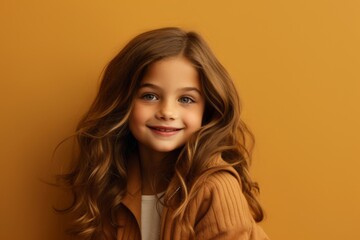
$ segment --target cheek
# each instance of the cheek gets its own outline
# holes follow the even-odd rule
[[[129,119],[129,125],[131,132],[133,132],[135,128],[139,127],[144,121],[144,115],[140,108],[135,105],[134,106],[130,114]]]
[[[200,128],[202,124],[203,112],[200,108],[199,110],[195,111],[192,112],[186,115],[186,119],[185,120],[188,126],[196,130]]]

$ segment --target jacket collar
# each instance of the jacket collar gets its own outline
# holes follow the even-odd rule
[[[127,190],[125,195],[121,202],[124,206],[128,208],[134,216],[140,229],[141,229],[141,198],[142,194],[141,189],[141,181],[142,183],[141,174],[140,161],[138,155],[134,154],[127,159],[127,171],[128,177],[127,186]],[[224,170],[228,171],[236,177],[241,184],[241,181],[239,176],[233,167],[232,167],[222,159],[218,159],[212,168],[211,168],[204,174],[198,179],[204,178],[203,181],[207,177],[215,172]],[[168,208],[164,206],[162,214],[161,231],[161,237],[164,233],[164,228],[163,228],[166,224],[167,219],[167,215],[171,214]],[[174,193],[175,195],[181,188],[177,188]]]

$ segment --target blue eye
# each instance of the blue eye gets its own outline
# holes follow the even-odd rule
[[[159,99],[153,94],[146,94],[141,97],[141,98],[146,101],[154,101]]]
[[[195,102],[192,98],[188,97],[181,97],[178,101],[181,103],[186,104],[190,104]]]

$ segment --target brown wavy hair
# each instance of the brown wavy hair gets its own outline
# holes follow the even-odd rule
[[[76,143],[78,151],[72,169],[66,174],[60,176],[61,183],[70,187],[73,197],[73,202],[66,211],[77,215],[69,232],[83,239],[106,239],[106,229],[109,225],[115,230],[117,210],[126,192],[127,178],[126,161],[131,153],[136,151],[136,141],[129,130],[128,121],[132,106],[134,96],[147,69],[151,64],[162,59],[177,56],[182,56],[188,59],[198,71],[206,103],[202,127],[192,135],[186,144],[175,152],[176,156],[170,171],[171,177],[163,200],[165,205],[174,209],[174,218],[184,222],[183,227],[194,236],[194,232],[186,218],[187,204],[194,194],[193,187],[209,170],[215,161],[220,158],[230,165],[239,173],[243,193],[247,200],[254,219],[260,222],[263,218],[263,211],[255,196],[259,190],[258,185],[251,179],[248,171],[254,139],[252,134],[240,118],[240,103],[237,91],[232,80],[200,35],[194,32],[187,32],[178,28],[163,28],[142,33],[131,40],[108,64],[103,74],[101,84],[97,95],[90,108],[78,124],[76,131]]]

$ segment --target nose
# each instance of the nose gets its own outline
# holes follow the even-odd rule
[[[175,120],[176,118],[176,108],[175,104],[173,104],[169,101],[165,101],[161,103],[158,110],[155,115],[157,119],[164,120]]]

